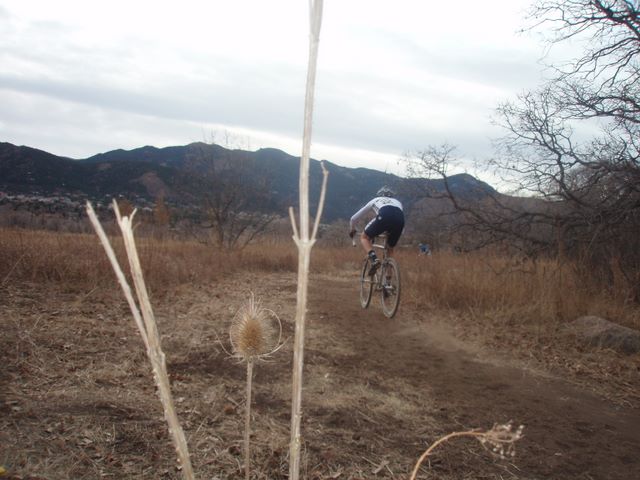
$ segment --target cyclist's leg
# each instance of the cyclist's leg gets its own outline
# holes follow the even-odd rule
[[[382,224],[380,216],[377,216],[369,222],[365,228],[361,236],[361,242],[371,264],[369,275],[374,276],[380,265],[380,261],[377,257],[373,244],[376,236],[384,232],[383,224]]]
[[[373,248],[373,241],[375,237],[385,232],[386,230],[385,224],[383,219],[381,215],[378,215],[368,223],[364,229],[362,236],[367,241],[366,246]],[[363,245],[365,245],[365,241],[363,240]]]
[[[365,228],[362,234],[361,238],[361,242],[365,250],[370,257],[377,258],[374,251],[373,242],[375,237],[385,232],[385,225],[383,219],[380,215],[378,215],[368,223]]]
[[[364,231],[361,235],[360,240],[362,245],[364,249],[367,254],[372,250],[373,250],[373,243],[372,238],[370,238]]]
[[[388,234],[387,237],[387,252],[389,257],[393,257],[394,248],[397,244],[404,228],[404,214],[400,209],[392,208],[385,212],[385,226]]]

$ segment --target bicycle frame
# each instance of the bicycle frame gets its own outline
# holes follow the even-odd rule
[[[388,257],[388,255],[387,234],[382,234],[376,237],[375,237],[372,243],[373,247],[382,250],[383,258],[385,261]],[[378,240],[381,239],[383,243],[376,243],[376,240]]]
[[[384,233],[373,238],[372,245],[374,248],[381,249],[383,253],[383,257],[385,260],[388,256],[387,235],[388,234]],[[352,246],[355,247],[357,246],[355,235],[352,239]],[[376,243],[376,240],[382,240],[384,243]],[[361,232],[356,231],[356,234]]]
[[[361,307],[366,308],[369,306],[373,290],[380,293],[381,303],[383,313],[389,318],[393,317],[397,311],[399,305],[400,293],[400,273],[399,268],[394,259],[389,256],[389,248],[387,244],[387,235],[383,234],[373,239],[372,246],[381,251],[382,255],[380,266],[375,273],[371,276],[369,256],[365,257],[361,273],[360,282],[361,282],[360,295]]]

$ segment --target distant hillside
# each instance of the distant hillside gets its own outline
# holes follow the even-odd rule
[[[56,156],[30,147],[0,143],[0,191],[10,194],[70,195],[84,195],[92,199],[103,199],[120,195],[130,199],[143,198],[152,201],[160,196],[175,203],[196,201],[198,194],[211,188],[206,182],[225,172],[238,172],[236,178],[246,179],[248,186],[259,180],[269,188],[269,199],[253,206],[257,209],[268,210],[285,215],[288,207],[298,203],[299,158],[276,149],[266,148],[255,151],[231,150],[215,145],[200,143],[162,148],[147,146],[131,150],[115,150],[79,160]],[[324,211],[324,221],[347,218],[360,206],[370,199],[381,185],[393,185],[400,193],[401,199],[410,206],[411,198],[403,198],[403,193],[415,190],[416,183],[435,191],[442,191],[443,186],[440,180],[407,180],[394,175],[364,168],[349,168],[326,162],[329,173],[327,200]],[[457,194],[471,198],[495,192],[493,188],[469,175],[462,174],[450,177],[450,183]],[[322,175],[320,161],[312,160],[310,167],[311,204],[313,209],[318,198]]]

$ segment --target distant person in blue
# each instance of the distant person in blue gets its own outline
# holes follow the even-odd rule
[[[425,243],[420,243],[419,246],[419,251],[420,255],[426,255],[430,256],[431,254],[431,250],[429,245]]]

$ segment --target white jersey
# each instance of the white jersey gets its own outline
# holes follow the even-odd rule
[[[403,210],[402,204],[399,200],[389,197],[375,197],[351,217],[350,222],[350,228],[351,230],[355,229],[356,223],[364,218],[369,214],[377,215],[381,208],[387,206],[393,206]]]

